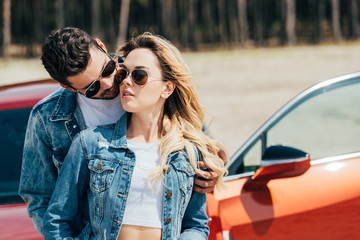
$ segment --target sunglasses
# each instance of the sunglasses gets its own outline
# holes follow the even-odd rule
[[[126,78],[130,75],[130,77],[133,81],[136,84],[141,86],[145,85],[148,81],[149,77],[148,73],[144,70],[138,69],[136,69],[129,73],[126,69],[122,68],[116,72],[115,77],[114,77],[118,84],[121,85]]]
[[[99,78],[92,82],[89,87],[85,90],[84,94],[87,98],[91,98],[93,97],[99,92],[101,83],[100,84],[100,79],[110,77],[116,68],[116,63],[114,60],[110,60],[106,65],[103,70]]]

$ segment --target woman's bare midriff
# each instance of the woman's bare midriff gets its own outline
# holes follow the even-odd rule
[[[130,240],[128,239],[135,240],[161,240],[162,233],[162,229],[158,228],[145,227],[141,226],[129,225],[122,225],[120,232],[120,233],[117,240]]]

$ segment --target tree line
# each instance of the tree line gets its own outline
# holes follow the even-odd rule
[[[39,48],[51,31],[63,26],[74,26],[82,28],[92,35],[100,38],[113,49],[130,37],[146,31],[162,35],[183,49],[197,50],[203,48],[245,46],[271,46],[305,44],[317,44],[325,42],[337,42],[359,39],[359,0],[191,0],[73,0],[69,1],[61,0],[3,0],[1,7],[2,17],[0,21],[2,28],[0,34],[1,52],[3,56],[8,56],[10,47],[18,49],[19,54],[31,56],[39,54]]]

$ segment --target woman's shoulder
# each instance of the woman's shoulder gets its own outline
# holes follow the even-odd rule
[[[170,164],[172,164],[176,169],[189,172],[190,173],[192,173],[194,171],[191,165],[188,153],[185,148],[184,149],[172,152],[169,156],[168,159]],[[196,157],[197,159],[198,153],[198,149],[195,147],[194,149]]]
[[[182,172],[190,176],[191,176],[195,175],[195,171],[190,163],[190,162],[187,157],[183,153],[179,152],[176,154],[174,154],[170,160],[170,165],[172,165],[174,169],[178,172]]]
[[[94,127],[93,127],[83,130],[79,133],[82,140],[88,142],[97,142],[101,139],[102,140],[106,140],[111,141],[111,140],[113,137],[115,128],[115,124],[110,124],[108,125],[102,125]]]
[[[173,151],[173,152],[169,154],[169,158],[172,159],[183,159],[188,160],[189,158],[189,153],[186,147],[182,148],[184,149]],[[192,143],[191,145],[191,149],[188,150],[195,152],[194,153],[197,160],[201,154],[200,151],[195,144]]]

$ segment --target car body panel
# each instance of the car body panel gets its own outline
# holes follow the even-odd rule
[[[26,204],[13,204],[11,205],[6,205],[0,206],[0,240],[39,240],[43,238],[35,229],[31,220],[28,216],[26,210]]]
[[[31,107],[33,106],[44,97],[48,95],[60,87],[58,83],[54,80],[50,79],[43,79],[45,80],[28,82],[5,86],[0,86],[0,111],[14,109]]]
[[[217,190],[212,194],[208,194],[208,211],[210,216],[220,218],[222,231],[227,230],[234,239],[278,239],[282,238],[293,239],[306,239],[310,236],[314,239],[333,239],[332,231],[347,231],[350,236],[360,237],[360,231],[350,225],[346,227],[344,223],[350,223],[355,220],[359,220],[359,213],[354,209],[360,209],[360,188],[354,188],[360,181],[360,175],[358,171],[360,167],[360,157],[336,162],[312,166],[309,170],[300,177],[274,180],[270,181],[266,190],[249,192],[243,190],[243,186],[247,179],[243,178],[226,182],[227,188],[223,190]],[[301,224],[305,225],[301,236],[298,229]],[[329,196],[329,192],[335,192],[338,194]]]

